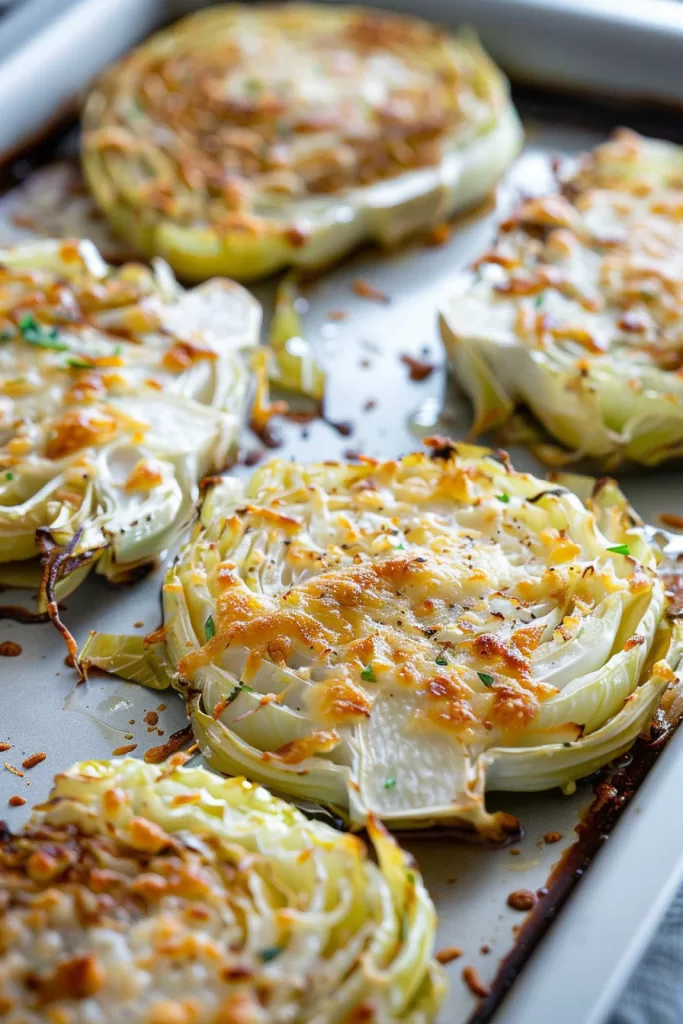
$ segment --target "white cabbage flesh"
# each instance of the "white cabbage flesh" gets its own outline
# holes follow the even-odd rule
[[[455,377],[474,402],[473,436],[507,421],[518,404],[529,409],[547,432],[566,448],[558,452],[534,438],[534,448],[540,457],[560,463],[588,454],[612,469],[623,460],[653,465],[683,454],[683,272],[683,252],[680,234],[682,148],[620,130],[585,159],[560,194],[526,200],[502,226],[497,241],[456,284],[441,305],[442,333]]]
[[[261,1024],[337,1024],[357,1018],[369,1004],[382,1024],[430,1024],[445,994],[442,972],[432,958],[436,916],[417,867],[376,820],[368,819],[368,833],[378,860],[374,863],[361,840],[313,820],[241,777],[226,780],[202,768],[181,767],[177,757],[157,768],[134,759],[82,762],[56,777],[51,799],[36,809],[27,827],[15,837],[7,833],[0,842],[0,881],[7,896],[0,911],[3,940],[0,974],[8,1024],[35,1024],[59,1014],[78,1024],[96,1019],[146,1024],[152,1019],[213,1024],[220,1020]]]
[[[583,502],[569,490],[517,472],[480,449],[441,442],[432,452],[383,463],[368,459],[359,465],[268,463],[245,485],[228,478],[208,492],[195,533],[169,572],[163,591],[166,648],[177,688],[187,695],[196,737],[209,764],[226,773],[243,773],[282,792],[329,806],[359,827],[369,811],[397,829],[444,823],[500,840],[518,827],[511,815],[486,811],[485,789],[532,790],[573,783],[627,748],[646,727],[667,687],[676,683],[681,653],[679,627],[667,623],[665,590],[643,528],[611,481],[599,481]],[[83,660],[137,678],[151,673],[144,644],[127,649],[125,638],[92,636]]]
[[[244,289],[230,281],[215,280],[186,293],[177,285],[169,268],[159,261],[150,269],[136,263],[113,269],[104,263],[92,243],[47,241],[0,250],[0,582],[29,586],[42,576],[36,558],[54,546],[66,556],[48,587],[41,588],[41,609],[78,585],[92,566],[112,580],[126,580],[158,557],[192,519],[199,495],[198,484],[204,475],[224,468],[231,458],[248,397],[247,351],[258,342],[260,306]]]
[[[438,224],[457,211],[485,199],[520,149],[523,132],[504,78],[470,33],[453,34],[416,19],[341,5],[294,4],[252,7],[234,4],[201,11],[156,34],[103,75],[86,100],[83,113],[83,170],[91,192],[116,232],[148,257],[162,255],[185,280],[200,280],[218,273],[247,281],[289,266],[317,268],[335,261],[365,240],[392,246],[411,233]]]

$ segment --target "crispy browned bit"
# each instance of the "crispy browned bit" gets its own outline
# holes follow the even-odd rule
[[[485,944],[480,947],[480,952],[482,955],[486,955],[490,953],[490,946],[486,944]]]
[[[10,806],[17,807],[22,806],[26,803],[26,799],[19,795],[13,795],[8,799],[8,803]]]
[[[562,834],[558,831],[549,831],[544,834],[543,837],[544,842],[548,844],[553,844],[559,842],[563,838]]]
[[[112,750],[112,756],[121,756],[129,753],[137,749],[137,743],[132,743],[130,744],[122,745]]]
[[[671,527],[672,529],[683,530],[683,516],[672,513],[662,513],[657,516],[659,522],[665,526]]]
[[[22,647],[17,643],[13,641],[4,641],[0,643],[0,656],[5,657],[18,657],[22,652]]]
[[[166,709],[166,705],[163,703],[162,703],[157,706],[157,711],[162,712]]]
[[[488,995],[489,989],[483,984],[475,967],[471,965],[468,965],[463,968],[462,975],[463,980],[475,997],[483,998]]]
[[[454,884],[457,882],[458,878],[457,876],[448,876],[446,880],[447,884]]]
[[[443,948],[435,953],[435,958],[440,964],[444,965],[449,963],[461,956],[463,952],[459,947],[453,946],[448,946]]]
[[[157,725],[159,720],[159,716],[156,711],[150,710],[145,713],[144,718],[144,722],[149,726],[153,727]]]
[[[509,854],[515,856],[519,855],[521,852],[520,848],[516,847],[511,847],[509,850]]]
[[[341,309],[334,309],[327,312],[327,319],[334,322],[338,322],[342,321],[346,319],[348,315],[346,311]]]
[[[22,762],[22,768],[29,770],[45,760],[48,755],[44,752],[37,752],[28,756]]]
[[[374,399],[367,399],[363,406],[364,411],[370,411],[376,408],[378,402]]]
[[[241,464],[247,467],[252,467],[258,464],[263,458],[265,454],[265,449],[253,448],[242,455],[239,460]]]
[[[172,754],[179,750],[182,745],[192,736],[192,730],[190,725],[189,725],[172,734],[168,741],[164,744],[148,749],[144,756],[145,763],[159,764]]]
[[[448,242],[451,236],[453,228],[448,222],[442,222],[431,229],[425,236],[425,243],[429,246],[439,246]]]
[[[128,724],[133,725],[134,725],[136,720],[134,719],[130,719]]]
[[[9,762],[4,762],[4,766],[6,770],[7,770],[13,774],[20,777],[24,777],[24,772],[8,763]]]
[[[64,663],[67,667],[71,667],[71,668],[75,667],[75,662],[73,654],[67,654],[64,659]]]
[[[141,620],[139,620],[134,623],[134,628],[141,628],[144,626],[144,622]]]
[[[352,281],[351,288],[359,297],[389,305],[390,300],[389,296],[363,278],[357,278]]]
[[[0,752],[4,752],[10,749],[11,749],[11,744],[7,742],[0,742]]]
[[[408,367],[410,380],[420,382],[428,378],[433,372],[435,368],[435,364],[414,357],[405,353],[400,355],[400,360]]]
[[[517,911],[526,912],[532,909],[536,902],[536,897],[535,893],[527,889],[520,889],[509,894],[506,901],[508,906]]]

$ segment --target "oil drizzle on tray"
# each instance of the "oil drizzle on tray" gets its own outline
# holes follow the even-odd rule
[[[529,957],[605,841],[625,808],[652,767],[679,723],[653,727],[650,739],[637,739],[630,759],[622,759],[617,766],[607,766],[598,774],[594,789],[594,799],[576,830],[579,838],[565,852],[551,873],[533,908],[519,930],[514,948],[503,960],[486,996],[482,998],[477,1008],[468,1020],[467,1024],[488,1024]]]

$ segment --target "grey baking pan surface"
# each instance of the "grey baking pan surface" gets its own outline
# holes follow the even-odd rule
[[[647,773],[583,877],[585,847],[577,850],[575,829],[595,796],[591,779],[568,798],[557,792],[531,796],[496,794],[489,802],[520,816],[526,834],[512,849],[490,849],[462,844],[443,836],[404,840],[420,863],[441,919],[437,948],[458,947],[463,954],[446,966],[451,988],[439,1024],[462,1024],[492,1019],[502,1024],[597,1024],[605,1018],[683,875],[683,817],[677,812],[683,768],[683,730],[671,738],[656,759],[647,751],[636,758]],[[436,322],[436,305],[456,273],[489,244],[497,218],[518,196],[551,187],[551,158],[573,155],[603,139],[608,122],[595,129],[562,121],[568,107],[542,102],[543,120],[536,119],[524,93],[528,145],[499,190],[498,204],[461,219],[447,244],[431,248],[419,242],[388,255],[366,251],[315,281],[306,293],[305,330],[328,374],[327,421],[279,424],[284,444],[273,455],[306,459],[344,458],[355,452],[388,458],[415,448],[424,435],[439,432],[463,439],[470,423],[470,409],[447,382]],[[77,686],[75,671],[64,663],[65,647],[53,626],[0,621],[0,641],[13,640],[23,647],[20,657],[0,660],[0,739],[13,745],[0,759],[19,769],[24,758],[40,750],[48,758],[21,776],[0,768],[0,813],[14,829],[26,818],[30,805],[46,797],[53,774],[78,759],[110,756],[118,748],[134,744],[137,757],[188,724],[182,702],[175,693],[148,691],[95,673],[86,685]],[[136,585],[117,590],[93,576],[67,602],[63,617],[81,645],[90,629],[148,633],[160,624],[160,569]],[[624,475],[621,484],[641,516],[653,523],[661,512],[679,513],[683,502],[681,469]],[[533,932],[523,928],[525,915],[508,907],[507,896],[520,888],[538,893]],[[138,2],[127,43],[149,27],[163,5]],[[389,304],[372,303],[353,293],[351,283],[360,276],[389,296]],[[0,199],[0,242],[16,231],[11,222],[13,195]],[[405,354],[433,364],[434,370],[421,382],[410,380]],[[529,944],[552,919],[552,924],[505,998],[504,989],[522,964]],[[472,967],[491,996],[480,1001],[462,979],[463,967]],[[544,475],[544,468],[525,450],[512,450],[515,465]],[[28,603],[30,596],[5,592],[0,602]],[[272,285],[255,289],[267,307],[272,298]],[[344,421],[353,425],[349,436],[342,435],[330,423]],[[626,797],[634,781],[625,763],[622,767]],[[26,798],[25,807],[6,807],[12,794]],[[348,316],[334,323],[327,314],[342,308]],[[110,1],[106,10],[132,8],[131,3]],[[258,440],[245,435],[243,451],[258,447]],[[622,112],[613,118],[645,130]],[[75,3],[64,16],[71,26],[74,20]],[[89,11],[101,0],[88,0]],[[563,870],[552,871],[564,857]],[[675,134],[676,125],[661,128]]]

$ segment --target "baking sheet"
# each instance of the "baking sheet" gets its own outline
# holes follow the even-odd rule
[[[471,420],[468,406],[446,382],[435,310],[453,275],[485,247],[493,235],[496,217],[518,197],[551,186],[550,160],[556,153],[570,155],[595,144],[601,136],[591,131],[527,122],[529,145],[500,190],[498,213],[492,207],[462,219],[447,244],[433,248],[418,242],[390,255],[366,251],[316,281],[306,293],[305,329],[328,373],[327,419],[352,423],[349,437],[319,419],[305,425],[281,423],[284,444],[276,455],[308,459],[347,457],[358,451],[388,458],[415,448],[426,433],[443,432],[462,439]],[[499,1021],[579,1022],[601,1018],[678,877],[683,838],[670,834],[641,849],[646,819],[672,777],[663,770],[665,759],[683,761],[683,732],[670,745],[623,821],[560,917],[542,945],[537,963],[546,962],[540,974],[534,963],[496,1017]],[[0,739],[13,745],[1,758],[17,769],[27,755],[44,750],[47,760],[19,776],[0,770],[0,809],[13,829],[26,818],[29,805],[46,796],[53,773],[84,757],[107,757],[117,748],[137,743],[136,756],[165,741],[187,723],[181,699],[174,693],[150,691],[98,675],[77,688],[75,672],[64,663],[65,648],[53,626],[0,622],[0,641],[15,640],[23,649],[20,657],[0,660]],[[575,838],[574,827],[593,797],[590,783],[583,783],[572,798],[555,792],[538,796],[491,795],[490,806],[502,807],[521,817],[526,837],[510,849],[494,850],[460,844],[446,838],[411,839],[406,844],[417,857],[441,917],[437,948],[457,946],[463,954],[446,967],[452,985],[440,1024],[461,1024],[476,1015],[478,1001],[462,979],[463,966],[474,966],[485,987],[493,983],[501,961],[515,946],[515,930],[525,918],[506,904],[509,893],[518,889],[542,890],[553,865]],[[149,632],[160,624],[159,570],[137,585],[119,590],[92,576],[66,603],[64,618],[81,646],[90,628],[119,632]],[[683,481],[678,473],[628,475],[621,482],[634,505],[648,521],[662,511],[677,512],[683,504]],[[350,285],[361,276],[387,295],[387,305],[358,298]],[[420,382],[411,381],[402,354],[432,362],[435,370]],[[586,905],[583,890],[610,859],[616,865]],[[517,467],[544,473],[528,451],[512,451]],[[0,203],[1,231],[7,231],[13,196]],[[29,801],[25,807],[4,809],[10,796],[17,794]],[[268,284],[255,290],[268,307],[274,289]],[[343,310],[348,316],[341,322],[330,321],[329,312]],[[637,871],[638,891],[622,897]],[[258,448],[258,440],[245,435],[243,450]],[[160,716],[156,727],[145,723],[149,710]],[[22,595],[10,591],[2,599],[21,602]],[[546,842],[548,833],[561,833],[560,841]],[[558,999],[561,984],[568,990]]]

